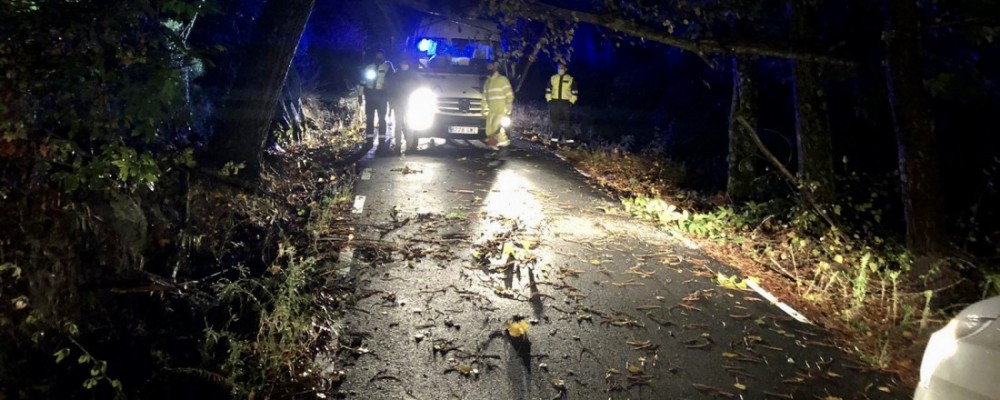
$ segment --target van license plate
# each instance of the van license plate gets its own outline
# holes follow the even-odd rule
[[[478,127],[450,126],[448,129],[448,132],[454,134],[478,134]]]

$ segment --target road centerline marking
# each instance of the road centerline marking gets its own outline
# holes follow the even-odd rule
[[[366,198],[367,197],[363,195],[359,195],[355,197],[352,209],[352,214],[362,214],[363,210]]]

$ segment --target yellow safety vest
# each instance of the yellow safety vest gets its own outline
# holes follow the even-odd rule
[[[513,90],[508,79],[499,73],[495,73],[487,78],[484,86],[482,99],[484,112],[488,111],[506,113],[512,109],[514,98]]]
[[[549,102],[553,100],[566,100],[573,104],[577,101],[577,89],[575,79],[568,74],[555,74],[550,79],[549,84],[546,90],[546,101]]]

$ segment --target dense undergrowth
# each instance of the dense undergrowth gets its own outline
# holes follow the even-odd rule
[[[46,185],[9,193],[0,203],[4,219],[0,224],[0,330],[0,398],[248,398],[290,397],[294,393],[310,393],[332,383],[312,357],[338,342],[328,323],[342,301],[318,288],[329,284],[328,275],[318,273],[336,259],[336,251],[314,239],[337,226],[347,201],[354,171],[349,161],[363,149],[352,116],[351,104],[310,99],[306,103],[312,129],[301,142],[287,143],[269,155],[268,167],[260,183],[241,182],[219,171],[202,170],[192,160],[159,173],[155,190],[141,187],[132,192],[64,191]],[[31,165],[27,141],[0,141],[8,160],[6,178],[16,177],[16,161]]]
[[[878,369],[896,372],[907,384],[915,385],[920,357],[929,334],[965,304],[999,292],[988,256],[956,251],[964,256],[943,259],[930,274],[914,277],[909,273],[912,259],[903,246],[900,230],[892,221],[898,218],[898,178],[891,176],[867,176],[860,173],[838,178],[838,199],[826,210],[836,225],[830,226],[812,207],[806,206],[777,174],[761,177],[759,185],[766,194],[758,201],[733,205],[724,195],[686,189],[695,186],[683,164],[671,160],[664,149],[654,145],[637,150],[628,137],[617,142],[605,140],[596,132],[581,132],[589,145],[571,149],[563,148],[557,151],[619,197],[626,211],[633,216],[657,222],[680,237],[689,238],[717,259],[741,270],[744,278],[755,280],[798,309],[812,321],[835,331],[837,345]],[[544,112],[528,108],[519,114],[525,135],[536,140],[546,131]]]

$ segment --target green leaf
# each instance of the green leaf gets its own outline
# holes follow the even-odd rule
[[[86,380],[85,380],[83,384],[83,387],[88,390],[93,388],[94,387],[98,384],[98,380],[95,378],[90,378]]]
[[[70,353],[70,349],[68,348],[64,348],[54,353],[55,359],[55,361],[57,364],[62,362]]]

